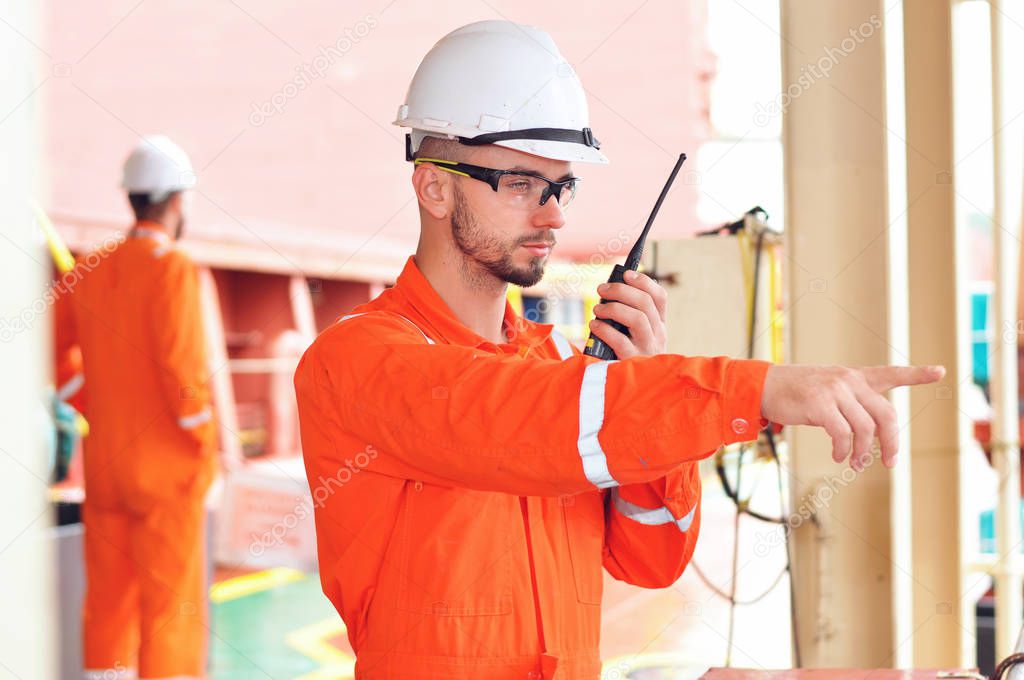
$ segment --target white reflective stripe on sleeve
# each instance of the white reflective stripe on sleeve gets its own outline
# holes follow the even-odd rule
[[[85,381],[84,374],[79,372],[63,384],[56,393],[58,399],[65,401],[77,393],[82,387]]]
[[[681,532],[686,532],[691,526],[695,514],[696,504],[685,517],[676,520],[666,507],[650,509],[636,505],[622,498],[619,494],[617,489],[612,489],[613,504],[617,511],[624,516],[641,524],[654,526],[674,523]]]
[[[402,315],[392,312],[390,312],[403,319],[419,331],[429,344],[437,344],[428,336],[412,321]],[[368,313],[367,311],[363,313],[359,313],[346,315],[337,320],[341,322],[349,319],[358,317]]]
[[[600,445],[598,435],[603,424],[607,373],[609,366],[618,361],[600,361],[589,364],[584,371],[580,394],[579,431],[578,448],[586,478],[599,488],[618,487],[618,483],[612,476],[609,470],[606,456]]]
[[[178,422],[179,426],[184,429],[192,429],[211,420],[212,416],[212,413],[208,407],[204,407],[201,411],[191,415],[179,417]]]
[[[570,358],[574,355],[572,347],[567,338],[555,329],[552,328],[551,335],[561,359],[564,360]]]

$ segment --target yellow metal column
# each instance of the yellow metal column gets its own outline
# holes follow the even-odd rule
[[[907,210],[910,343],[912,363],[945,364],[948,374],[938,387],[912,390],[910,420],[913,536],[913,663],[920,667],[946,667],[960,664],[960,505],[959,482],[960,452],[971,430],[960,405],[960,391],[970,379],[967,336],[969,325],[959,291],[966,291],[962,256],[958,257],[958,236],[956,228],[953,111],[952,1],[948,0],[904,0],[904,39],[908,202]]]
[[[783,138],[786,179],[786,267],[788,271],[790,360],[799,363],[837,363],[860,366],[906,361],[905,310],[892,309],[905,296],[906,280],[888,270],[901,235],[899,200],[891,201],[888,171],[890,145],[902,143],[888,132],[889,105],[886,88],[886,42],[895,18],[885,12],[894,3],[875,0],[781,0]],[[895,476],[877,461],[859,475],[832,462],[829,441],[821,429],[790,428],[794,519],[812,512],[816,521],[798,521],[793,533],[796,609],[803,666],[882,667],[898,664],[893,583],[910,565],[897,563],[893,550],[890,502]]]

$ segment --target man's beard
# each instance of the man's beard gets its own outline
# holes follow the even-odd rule
[[[520,244],[541,240],[553,240],[550,236],[531,237],[511,245],[504,243],[495,235],[485,234],[477,221],[460,189],[455,185],[454,190],[455,204],[451,219],[453,239],[461,252],[493,276],[505,282],[524,287],[529,287],[536,284],[542,279],[544,271],[544,258],[538,257],[531,258],[529,264],[524,267],[517,267],[513,262],[513,253]]]

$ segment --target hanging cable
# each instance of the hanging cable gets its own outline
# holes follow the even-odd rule
[[[1015,653],[1010,655],[1001,661],[996,668],[990,680],[1001,680],[1008,669],[1024,663],[1024,653]]]
[[[718,452],[715,459],[716,472],[724,490],[735,506],[733,555],[729,593],[724,592],[710,581],[694,559],[691,564],[701,581],[716,595],[729,602],[729,625],[725,666],[730,667],[735,625],[735,608],[739,605],[750,605],[760,601],[773,591],[788,573],[790,582],[789,601],[793,655],[795,668],[802,666],[797,623],[789,527],[786,517],[782,463],[778,454],[773,426],[769,425],[761,432],[767,442],[772,460],[776,466],[781,515],[775,518],[751,509],[750,502],[754,489],[746,499],[741,498],[742,471],[747,445],[741,444],[737,452],[735,486],[731,484],[726,471],[724,449]],[[786,554],[785,566],[767,589],[752,599],[741,601],[736,598],[738,567],[740,517],[743,513],[764,522],[782,525]],[[747,308],[749,321],[748,328],[747,357],[754,358],[755,350],[760,271],[765,237],[769,230],[763,225],[768,213],[756,206],[743,219],[724,227],[699,234],[704,235],[719,234],[726,230],[737,237],[741,247],[745,282],[750,292]],[[778,340],[778,322],[775,316],[777,263],[773,259],[771,272],[772,288],[770,292],[773,317],[770,324],[773,360],[778,350],[774,343]],[[748,251],[747,217],[754,217],[761,225],[757,232],[752,268]]]
[[[751,599],[743,600],[736,599],[736,605],[741,606],[747,606],[755,604],[759,602],[772,592],[786,574],[786,569],[781,569],[769,587],[761,593]],[[697,563],[691,561],[690,565],[706,587],[719,597],[728,601],[730,596],[713,583],[707,575],[702,571]]]

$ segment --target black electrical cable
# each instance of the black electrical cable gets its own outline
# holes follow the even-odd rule
[[[990,679],[993,680],[1002,680],[1003,675],[1012,667],[1024,663],[1024,653],[1015,653],[1008,656],[999,663]]]
[[[754,345],[756,338],[755,334],[757,315],[757,304],[758,296],[760,271],[765,233],[765,229],[761,229],[758,234],[755,249],[755,260],[752,287],[751,312],[748,333],[748,359],[754,358]]]
[[[730,586],[729,609],[728,644],[725,667],[731,666],[731,653],[733,645],[737,586],[740,531],[740,523],[743,507],[737,504],[734,522],[734,538],[731,582]],[[748,348],[747,353],[748,359],[752,359],[754,355],[755,332],[761,258],[765,233],[763,229],[758,233],[755,251],[755,259],[750,306],[750,318],[748,330]],[[736,471],[736,494],[738,498],[741,489],[741,475],[746,447],[741,447],[737,456]]]
[[[734,521],[734,538],[729,600],[729,618],[725,667],[731,667],[731,654],[733,646],[735,610],[737,603],[736,598],[740,528],[740,520],[742,512],[737,505]],[[746,447],[742,447],[739,452],[737,462],[736,479],[737,489],[740,488],[743,455]]]
[[[771,517],[750,509],[749,504],[739,499],[740,487],[738,472],[746,446],[741,446],[738,457],[736,489],[732,488],[721,460],[716,461],[716,470],[727,495],[731,498],[740,510],[760,520],[771,523],[784,524],[786,521],[784,517]],[[748,343],[747,352],[748,358],[753,358],[757,315],[757,305],[761,262],[766,231],[762,229],[759,233],[756,240],[754,273],[753,277],[751,310],[748,329]],[[760,208],[755,208],[752,212]]]
[[[715,466],[717,475],[727,496],[740,508],[742,512],[766,523],[785,524],[786,520],[782,517],[772,517],[759,512],[750,508],[749,503],[740,499],[738,489],[734,489],[725,470],[724,461],[719,459]],[[740,452],[745,451],[747,447],[745,444],[740,446]],[[766,436],[771,436],[769,432],[766,431]]]
[[[782,569],[767,589],[752,599],[744,600],[736,600],[736,604],[740,606],[747,606],[755,604],[764,599],[779,583],[786,574],[786,570]],[[705,586],[715,594],[725,600],[729,600],[729,595],[721,590],[719,587],[712,583],[708,576],[699,567],[696,562],[691,561],[691,565]]]
[[[798,632],[796,623],[796,613],[795,590],[793,586],[792,556],[790,548],[790,527],[788,522],[783,524],[786,554],[786,563],[784,572],[789,574],[790,578],[789,599],[791,618],[791,633],[795,667],[799,669],[802,665],[800,649],[798,641]],[[775,462],[777,470],[778,491],[781,505],[785,497],[783,481],[782,464],[778,454],[773,431],[770,426],[765,430],[772,457]]]
[[[790,578],[789,605],[790,609],[792,644],[795,667],[800,668],[802,663],[798,637],[789,528],[785,517],[771,517],[751,509],[748,502],[740,499],[741,472],[747,445],[741,445],[737,456],[736,479],[735,488],[730,484],[721,451],[716,459],[716,471],[726,495],[733,501],[737,509],[734,526],[733,566],[731,593],[727,594],[711,583],[695,560],[690,562],[698,576],[710,590],[730,603],[730,615],[726,667],[730,661],[734,626],[735,606],[753,604],[763,599],[781,582],[782,576],[788,574]],[[786,553],[786,565],[770,586],[754,599],[739,602],[735,597],[738,559],[739,520],[742,513],[765,522],[783,525]],[[766,229],[758,232],[755,249],[755,262],[752,292],[751,310],[748,329],[748,358],[753,358],[757,315],[756,317],[761,260]],[[784,504],[785,495],[782,474],[782,465],[777,450],[772,426],[768,425],[763,432],[767,440],[773,460],[776,465],[780,503]],[[766,215],[761,209],[760,214]]]

